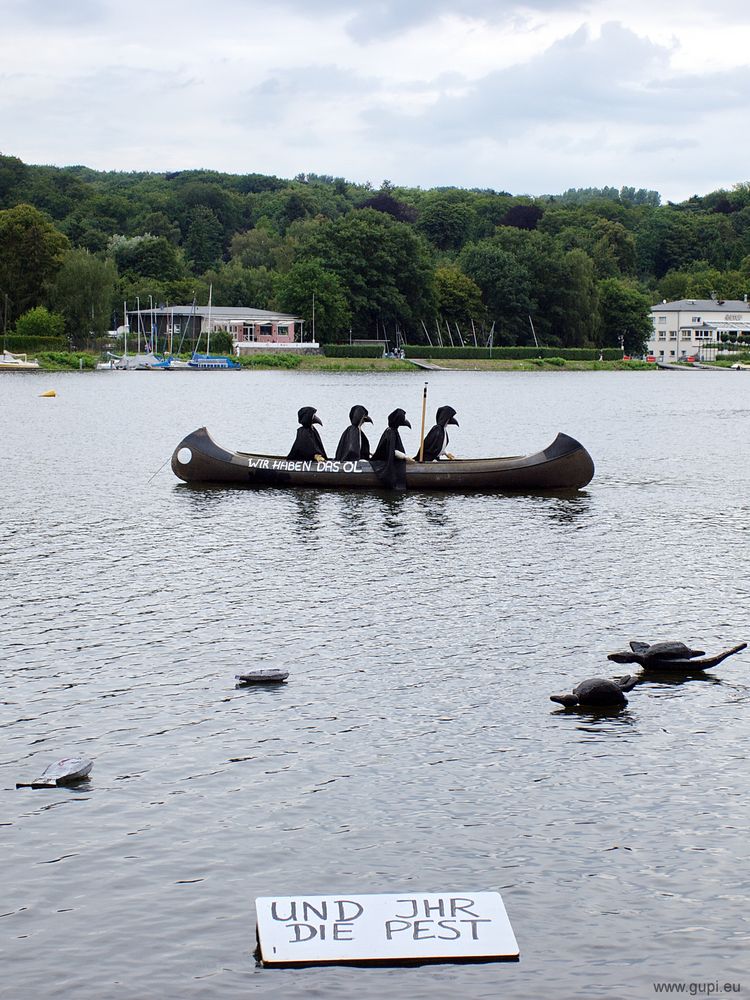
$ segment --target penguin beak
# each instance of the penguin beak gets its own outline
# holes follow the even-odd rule
[[[363,423],[370,422],[368,423],[373,423],[372,419],[368,416],[365,416],[362,422]]]
[[[450,424],[454,425],[459,426],[459,422],[453,417],[447,422]]]
[[[411,429],[411,425],[412,426],[409,421],[405,419],[403,422],[402,426],[405,426]]]
[[[323,425],[321,420],[320,419],[317,415],[314,415],[312,419],[312,424],[317,424],[321,426]]]

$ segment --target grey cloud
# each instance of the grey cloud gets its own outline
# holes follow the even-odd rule
[[[505,140],[535,126],[591,123],[614,128],[619,124],[670,126],[689,123],[697,112],[739,107],[747,103],[750,87],[745,69],[704,75],[674,75],[670,69],[670,51],[617,24],[605,24],[598,38],[591,38],[585,26],[524,64],[494,72],[477,81],[466,82],[463,96],[443,95],[423,113],[415,116],[373,108],[363,114],[372,131],[437,142],[469,141],[475,139]]]
[[[597,0],[315,0],[315,16],[332,15],[345,18],[349,34],[357,41],[363,43],[394,36],[447,15],[455,15],[497,24],[508,22],[520,16],[549,14],[555,12],[566,13],[597,12]],[[713,0],[710,13],[718,21],[744,24],[747,20],[747,0]],[[664,8],[672,8],[676,19],[685,20],[693,12],[705,17],[706,5],[700,0],[662,0]],[[311,0],[277,0],[278,4],[306,16],[310,15]],[[642,22],[644,17],[633,14],[634,20]]]
[[[241,97],[238,118],[243,124],[269,124],[285,118],[289,109],[330,102],[334,104],[339,104],[342,95],[369,93],[378,86],[376,81],[335,66],[321,66],[291,67],[282,74],[272,76],[246,91]]]
[[[448,14],[494,22],[506,21],[520,12],[546,12],[560,10],[576,10],[586,5],[584,0],[529,0],[518,2],[511,0],[316,0],[316,12],[342,15],[346,18],[348,31],[355,40],[362,42],[395,35]],[[306,15],[310,12],[310,0],[278,0],[281,4]]]
[[[27,98],[3,109],[4,134],[22,146],[30,119],[34,124],[34,135],[44,136],[44,145],[54,153],[61,148],[76,150],[73,154],[66,154],[67,162],[82,162],[82,158],[88,151],[143,142],[147,132],[153,142],[153,128],[145,122],[157,118],[159,106],[164,107],[171,99],[182,100],[179,92],[192,85],[191,79],[156,70],[137,70],[116,66],[69,79],[51,95],[34,93],[41,78],[29,74],[15,77],[17,83],[26,81]]]
[[[106,3],[102,0],[6,0],[3,6],[3,21],[6,26],[10,23],[31,23],[39,27],[69,28],[100,21],[107,17]]]
[[[700,148],[701,144],[697,139],[691,139],[687,137],[683,137],[671,139],[663,134],[655,138],[635,143],[632,147],[632,151],[637,154],[642,153],[650,154],[653,153],[659,153],[663,154],[670,151],[678,152]]]

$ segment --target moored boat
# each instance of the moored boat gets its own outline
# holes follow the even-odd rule
[[[36,370],[40,367],[38,361],[34,359],[28,359],[27,354],[21,354],[15,355],[10,352],[3,350],[0,360],[0,371]]]
[[[204,354],[193,354],[191,360],[187,362],[187,368],[194,370],[240,370],[241,364],[225,356],[220,356]]]
[[[169,361],[151,352],[124,355],[116,361],[115,368],[119,370],[129,370],[148,371],[165,370],[169,365]]]
[[[383,489],[383,484],[369,461],[293,461],[285,457],[229,451],[217,444],[204,426],[186,436],[175,449],[171,461],[172,470],[177,477],[190,484],[222,484],[249,487],[316,487],[346,489]],[[493,458],[463,459],[406,465],[406,486],[407,490],[543,492],[581,489],[591,481],[594,473],[594,464],[587,450],[572,437],[561,433],[547,448],[531,455]]]

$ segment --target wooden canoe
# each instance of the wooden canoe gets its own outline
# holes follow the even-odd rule
[[[171,461],[172,470],[177,477],[190,484],[216,484],[252,487],[317,487],[347,489],[382,489],[383,485],[368,461],[340,462],[290,461],[284,457],[229,451],[216,444],[204,426],[186,436],[175,449]],[[581,489],[592,480],[594,465],[590,455],[578,441],[562,433],[545,449],[532,455],[498,458],[448,460],[429,463],[406,464],[406,484],[408,490],[543,492]]]

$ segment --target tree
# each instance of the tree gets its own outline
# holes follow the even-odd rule
[[[635,276],[636,267],[636,248],[634,236],[621,223],[605,219],[598,219],[589,231],[590,237],[587,248],[594,261],[598,277],[615,277],[621,275]]]
[[[417,210],[411,206],[399,201],[390,193],[390,189],[381,189],[381,191],[363,202],[359,207],[362,208],[371,208],[388,214],[397,220],[403,222],[414,222],[417,217]]]
[[[317,260],[326,270],[335,274],[345,292],[352,319],[352,325],[357,333],[372,336],[377,321],[403,325],[416,324],[421,316],[431,318],[434,314],[434,291],[432,262],[426,245],[409,225],[397,222],[388,215],[372,209],[364,209],[346,215],[334,221],[324,221],[306,231],[299,252],[299,260]]]
[[[596,284],[594,265],[591,259],[583,250],[573,249],[565,255],[564,262],[566,277],[556,296],[560,302],[562,314],[559,321],[559,335],[563,346],[578,347],[595,342],[598,329],[598,294]]]
[[[44,166],[35,168],[28,172],[23,187],[24,199],[56,220],[62,220],[82,207],[92,193],[92,189],[87,187],[83,180],[73,168],[60,168]]]
[[[634,285],[617,278],[608,278],[599,282],[599,307],[602,345],[606,347],[615,347],[622,346],[626,354],[639,355],[643,353],[652,329],[649,298]]]
[[[237,192],[229,190],[218,181],[222,175],[209,173],[201,177],[200,172],[190,172],[187,176],[186,182],[179,185],[174,198],[183,233],[187,236],[193,213],[198,208],[210,210],[221,225],[223,235],[228,238],[242,224],[245,205],[242,198]]]
[[[314,295],[315,334],[318,341],[329,342],[345,339],[351,320],[351,314],[341,282],[337,275],[327,270],[318,260],[308,260],[294,264],[279,282],[277,299],[282,310],[303,317],[307,324],[307,328],[312,336],[313,300]]]
[[[165,211],[146,211],[134,224],[132,232],[137,235],[149,234],[153,236],[163,236],[176,246],[181,240],[181,231],[177,222],[172,220]]]
[[[569,310],[570,306],[571,281],[576,288],[577,277],[583,274],[580,267],[571,269],[571,265],[558,241],[538,230],[530,231],[500,226],[490,243],[511,256],[525,276],[525,293],[519,304],[512,327],[522,343],[531,342],[532,334],[529,315],[533,316],[534,330],[541,343],[569,345],[568,338],[573,336],[573,343],[578,343],[581,333],[580,326],[570,322]],[[579,293],[572,291],[574,298]]]
[[[8,317],[11,321],[32,307],[45,301],[52,282],[70,245],[68,240],[41,212],[29,205],[23,204],[0,212],[0,296],[8,295]]]
[[[203,280],[213,285],[214,301],[219,305],[230,307],[251,307],[269,310],[273,305],[278,277],[275,273],[264,266],[251,268],[245,267],[236,259],[227,264],[224,264],[217,269],[210,269],[203,275]]]
[[[209,345],[207,336],[199,341],[196,349],[201,350],[210,348],[213,355],[219,354],[232,355],[234,350],[233,338],[229,332],[224,330],[220,330],[212,332]]]
[[[482,299],[482,291],[476,282],[469,277],[456,265],[446,265],[436,268],[435,275],[436,299],[437,313],[443,318],[453,324],[458,323],[483,322],[486,316],[486,312]]]
[[[497,323],[500,331],[514,338],[521,336],[528,330],[528,315],[531,310],[531,283],[528,271],[512,254],[505,250],[492,238],[465,247],[459,259],[460,268],[482,289],[483,298],[489,312],[489,318]]]
[[[703,266],[696,265],[690,268],[686,276],[688,280],[684,297],[690,298],[707,299],[713,296],[724,300],[729,299],[740,300],[747,291],[749,283],[747,277],[738,270],[721,271],[715,268],[710,268],[702,261]]]
[[[256,226],[256,228],[243,232],[235,234],[231,242],[230,252],[232,259],[237,261],[247,268],[265,267],[270,268],[278,267],[280,259],[282,258],[286,240],[273,230],[264,226]]]
[[[475,221],[475,215],[469,203],[465,192],[451,191],[443,192],[439,191],[428,194],[420,206],[417,227],[435,247],[441,250],[459,250],[468,239]]]
[[[52,290],[51,299],[56,308],[64,317],[68,336],[79,342],[91,333],[102,336],[110,327],[111,311],[117,277],[117,273],[112,260],[102,261],[83,249],[71,250],[65,257]]]
[[[185,270],[183,262],[178,250],[163,236],[157,237],[147,234],[142,236],[128,237],[119,235],[111,238],[108,245],[108,253],[113,257],[121,275],[152,278],[160,281],[177,279],[184,276]]]
[[[15,195],[26,177],[28,168],[21,160],[16,157],[0,155],[0,207],[11,207],[15,200]]]
[[[17,319],[15,326],[15,335],[29,339],[36,338],[60,337],[64,336],[65,322],[64,317],[60,314],[48,311],[45,306],[38,306],[27,311]]]
[[[704,255],[697,236],[697,227],[695,218],[687,214],[674,212],[670,207],[662,207],[649,213],[636,234],[636,242],[639,273],[643,275],[650,273],[661,279],[669,270],[681,270],[689,263],[700,258]]]
[[[670,271],[661,279],[658,285],[658,291],[660,296],[666,301],[673,301],[683,299],[688,297],[688,289],[690,282],[690,277],[686,272]]]
[[[534,204],[519,203],[510,207],[506,212],[498,224],[503,226],[507,226],[529,230],[537,229],[536,228],[544,213],[540,207]]]
[[[261,218],[266,217],[271,221],[279,233],[283,234],[292,222],[315,215],[319,207],[317,198],[320,188],[304,184],[299,184],[276,191],[269,191],[249,196],[251,222],[257,226]]]
[[[197,206],[188,213],[187,230],[184,244],[185,250],[194,272],[201,274],[208,268],[221,260],[223,252],[223,244],[224,230],[213,210],[205,206]]]

